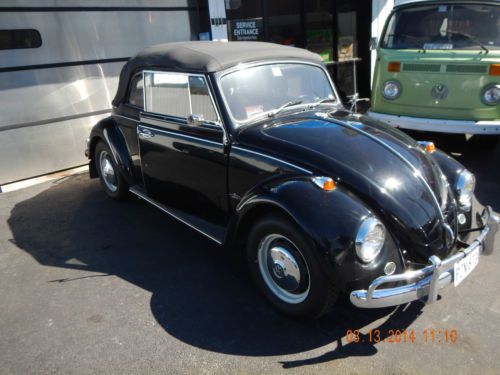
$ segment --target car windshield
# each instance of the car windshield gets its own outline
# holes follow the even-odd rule
[[[394,13],[389,22],[381,47],[391,49],[456,50],[474,50],[478,49],[491,50],[500,50],[500,6],[494,5],[473,5],[461,4],[459,5],[446,5],[416,6],[399,10]]]
[[[240,124],[265,114],[272,116],[287,108],[299,105],[329,105],[336,102],[334,91],[324,70],[317,66],[298,63],[278,63],[262,65],[240,69],[222,76],[220,84],[232,117]]]

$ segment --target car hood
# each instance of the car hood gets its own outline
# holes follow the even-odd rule
[[[334,178],[340,186],[344,187],[364,201],[386,224],[401,250],[406,250],[414,261],[426,262],[430,255],[447,256],[453,244],[445,242],[446,231],[440,218],[444,216],[445,220],[453,229],[456,237],[456,224],[454,220],[454,205],[446,179],[435,161],[412,139],[396,129],[365,116],[352,115],[344,110],[328,113],[308,112],[292,115],[246,127],[239,132],[237,141],[247,146],[305,167],[317,175],[325,175]]]

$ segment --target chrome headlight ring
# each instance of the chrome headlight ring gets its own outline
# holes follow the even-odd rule
[[[472,173],[467,170],[463,170],[459,175],[456,184],[455,188],[458,202],[460,207],[466,210],[470,210],[472,204],[472,200],[475,188],[475,177]]]
[[[394,100],[398,98],[401,94],[402,90],[401,84],[399,81],[395,80],[389,80],[384,83],[382,91],[384,98],[390,100]]]
[[[481,97],[482,102],[487,105],[490,106],[498,105],[500,102],[500,84],[490,84],[485,87],[482,92]]]
[[[386,228],[379,220],[372,216],[367,216],[362,222],[358,230],[355,241],[356,252],[359,259],[365,263],[369,263],[375,259],[382,249],[385,243],[386,233]]]

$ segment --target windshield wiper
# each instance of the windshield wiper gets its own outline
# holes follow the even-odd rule
[[[446,33],[448,34],[466,37],[467,38],[473,42],[478,44],[486,53],[489,53],[489,50],[483,43],[473,36],[467,33],[459,31],[453,30],[447,30]]]
[[[330,102],[335,103],[338,101],[334,98],[331,98],[327,97],[322,99],[321,99],[311,104],[310,104],[309,108],[313,108],[321,104]]]
[[[420,39],[411,35],[407,34],[391,34],[388,36],[396,37],[394,36],[402,37],[406,39],[409,39],[414,42],[413,43],[423,51],[426,52],[426,50]]]
[[[302,103],[302,100],[297,100],[299,101],[291,101],[286,103],[274,110],[268,113],[269,118],[270,117],[274,117],[286,108],[291,106],[298,105]]]

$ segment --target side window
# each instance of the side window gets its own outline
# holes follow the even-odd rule
[[[197,115],[202,116],[204,120],[213,122],[219,120],[211,99],[206,81],[203,76],[172,73],[154,72],[145,72],[146,111],[161,114],[183,118],[186,118],[191,115]]]
[[[42,44],[42,40],[39,31],[32,29],[19,29],[15,30],[0,30],[0,50],[15,49],[39,48]]]
[[[132,105],[143,109],[144,102],[143,93],[143,80],[142,73],[141,73],[134,76],[131,81],[130,86],[129,96],[128,103]]]
[[[146,111],[161,114],[185,118],[189,115],[190,109],[188,83],[188,77],[182,74],[162,73],[155,73],[150,72],[145,73],[146,85]]]
[[[199,115],[203,116],[204,120],[211,121],[217,121],[218,118],[213,105],[206,82],[204,77],[200,76],[189,76],[189,87],[192,107],[191,114]]]

